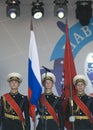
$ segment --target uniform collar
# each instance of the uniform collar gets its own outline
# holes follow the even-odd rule
[[[78,92],[78,96],[82,96],[87,95],[85,93],[79,94]]]
[[[18,93],[18,91],[14,93],[13,94],[10,90],[10,94],[13,95],[17,95]]]
[[[45,95],[53,95],[53,92],[49,92],[51,93],[45,93]]]

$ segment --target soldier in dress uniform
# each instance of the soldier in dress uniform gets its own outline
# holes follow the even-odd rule
[[[59,97],[53,94],[52,89],[56,79],[55,80],[55,75],[53,73],[49,72],[42,74],[42,83],[44,87],[44,92],[41,96],[40,98],[39,105],[38,104],[39,108],[38,109],[40,117],[39,118],[38,124],[36,130],[64,130],[63,114],[62,111],[62,102],[61,97]]]
[[[18,88],[19,87],[21,82],[22,82],[22,78],[20,74],[15,72],[8,74],[7,80],[9,83],[10,88],[10,92],[5,94],[1,97],[2,107],[2,130],[30,130],[30,125],[29,110],[29,105],[28,101],[27,96],[25,96],[19,93]]]
[[[85,88],[87,84],[87,80],[85,76],[80,74],[76,75],[73,79],[73,83],[77,91],[77,95],[74,95],[73,98],[73,114],[72,116],[71,107],[71,103],[69,99],[67,107],[66,112],[66,119],[73,123],[74,123],[74,129],[77,130],[93,130],[93,97],[88,96],[85,92]],[[71,130],[73,130],[72,127]]]

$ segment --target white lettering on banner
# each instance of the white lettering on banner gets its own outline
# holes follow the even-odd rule
[[[77,47],[77,45],[79,45],[82,41],[85,40],[85,38],[87,38],[90,37],[92,35],[92,31],[89,28],[88,26],[84,26],[82,28],[80,28],[80,32],[81,32],[80,34],[79,34],[75,32],[75,33],[73,33],[73,35],[76,41],[76,44],[71,42],[71,45],[73,49],[72,50],[74,50]],[[64,46],[62,46],[62,49],[64,49],[65,48],[65,45]],[[81,34],[83,35],[81,36]],[[81,31],[82,31],[82,32]]]
[[[76,48],[76,44],[73,44],[72,42],[70,43],[73,49],[75,49]]]
[[[83,42],[84,38],[78,34],[76,33],[74,33],[74,36],[77,43],[78,45],[82,40]]]
[[[92,31],[89,28],[88,26],[84,26],[84,27],[80,28],[80,30],[82,30],[81,34],[82,34],[82,36],[80,34],[77,33],[73,33],[75,39],[77,44],[74,43],[71,43],[72,48],[75,49],[79,43],[80,44],[83,40],[85,40],[85,38],[87,38],[90,37],[92,35]],[[83,34],[82,33],[83,33]]]
[[[80,29],[84,32],[84,33],[86,37],[86,38],[92,35],[92,31],[90,30],[88,26],[85,26]]]
[[[85,36],[81,36],[80,34],[76,33],[73,34],[75,39],[78,45],[81,41],[85,40],[85,38],[90,37],[92,35],[92,31],[90,30],[88,26],[85,26],[81,28],[81,29],[83,33],[84,34],[81,34]]]

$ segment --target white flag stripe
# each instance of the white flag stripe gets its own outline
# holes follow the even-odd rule
[[[33,60],[32,65],[33,71],[36,77],[38,77],[38,81],[40,84],[41,86],[41,76],[39,72],[40,72],[40,67],[39,62],[38,58],[39,60],[38,53],[36,43],[35,36],[33,30],[31,30],[31,35],[29,49],[29,57],[32,62]]]

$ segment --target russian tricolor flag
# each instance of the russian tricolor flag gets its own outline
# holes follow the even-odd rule
[[[35,108],[37,107],[38,103],[38,101],[42,92],[41,83],[41,78],[40,71],[39,60],[37,48],[36,43],[34,32],[32,28],[32,24],[31,26],[31,34],[30,39],[29,50],[28,65],[28,96],[30,104],[30,114],[33,120],[34,120]]]

